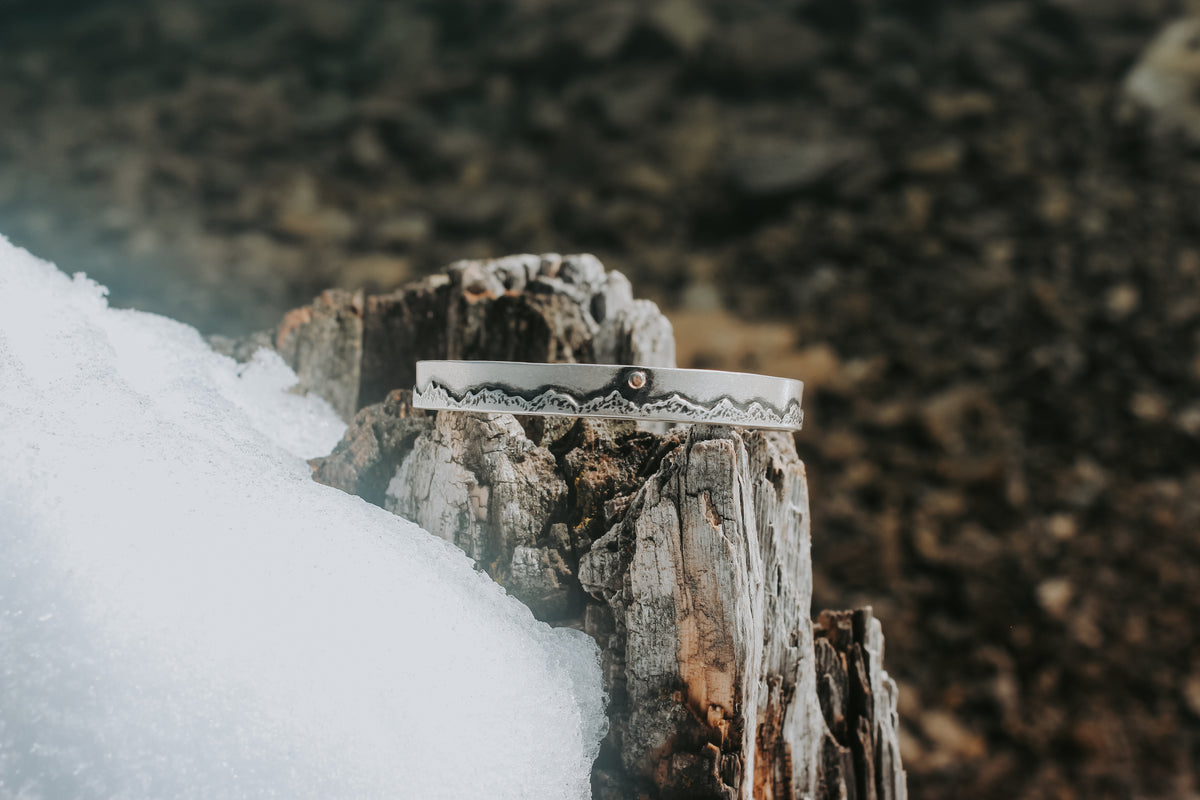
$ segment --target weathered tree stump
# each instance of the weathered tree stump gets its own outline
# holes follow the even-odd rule
[[[633,300],[626,280],[589,256],[520,256],[489,262],[458,262],[442,275],[376,298],[329,292],[308,309],[290,312],[277,334],[277,346],[307,386],[344,411],[363,404],[334,454],[313,461],[315,478],[385,506],[455,544],[545,621],[584,629],[598,641],[609,696],[610,729],[592,775],[595,798],[904,798],[905,784],[897,742],[896,689],[882,667],[883,632],[868,610],[822,613],[815,628],[810,619],[812,573],[806,476],[791,435],[697,425],[657,433],[628,422],[413,410],[408,403],[416,359],[477,358],[535,361],[561,360],[673,366],[674,350],[669,324],[651,303]]]

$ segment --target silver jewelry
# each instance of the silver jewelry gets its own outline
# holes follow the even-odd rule
[[[712,424],[797,431],[802,425],[802,381],[724,371],[585,364],[552,364],[492,361],[417,361],[413,405],[419,408],[503,412],[520,415],[563,415]]]

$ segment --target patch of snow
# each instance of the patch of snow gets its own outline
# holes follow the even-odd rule
[[[345,428],[325,402],[287,393],[295,377],[277,355],[262,350],[247,366],[215,353],[186,325],[145,313],[108,309],[102,288],[80,275],[69,277],[0,238],[0,798],[584,798],[590,796],[588,775],[606,725],[596,647],[585,634],[544,626],[449,545],[375,506],[312,481],[304,458],[329,452]]]

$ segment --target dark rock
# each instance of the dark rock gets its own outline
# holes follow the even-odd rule
[[[817,186],[842,182],[860,184],[865,179],[872,181],[878,179],[882,166],[875,144],[863,139],[789,140],[771,137],[747,137],[734,142],[729,164],[730,175],[736,187],[750,197],[771,197],[803,191]]]

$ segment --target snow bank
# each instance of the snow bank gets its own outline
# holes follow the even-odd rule
[[[463,554],[398,517],[311,480],[303,458],[328,452],[344,428],[324,402],[285,393],[294,376],[276,356],[263,352],[246,368],[212,352],[192,328],[149,314],[107,309],[103,289],[79,275],[72,279],[0,238],[0,798],[556,798],[588,796],[588,773],[604,726],[597,650],[584,634],[547,628],[471,566]]]

